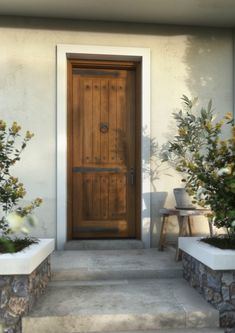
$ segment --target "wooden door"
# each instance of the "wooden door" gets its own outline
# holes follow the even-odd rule
[[[135,118],[136,100],[135,96],[136,88],[136,71],[134,65],[125,66],[107,62],[76,61],[70,64],[69,119],[68,131],[69,157],[69,176],[68,188],[69,196],[68,209],[70,224],[70,239],[126,238],[136,238],[136,139],[135,128],[136,122]]]

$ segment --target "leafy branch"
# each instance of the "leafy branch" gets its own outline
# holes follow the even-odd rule
[[[14,212],[22,218],[29,216],[33,211],[37,207],[42,203],[42,199],[37,198],[30,203],[30,205],[24,206],[20,206],[20,200],[24,198],[26,194],[25,186],[15,177],[11,174],[11,169],[19,160],[20,162],[21,155],[28,143],[34,135],[32,132],[27,131],[20,141],[21,133],[20,134],[21,128],[15,121],[8,129],[6,123],[2,120],[0,120],[0,235],[9,235],[13,230],[10,225],[8,217],[10,213]],[[27,220],[32,223],[31,219]]]
[[[189,194],[194,196],[194,202],[204,207],[206,206],[211,208],[213,212],[214,224],[218,227],[226,227],[229,234],[235,234],[235,131],[234,120],[231,113],[227,113],[221,121],[215,121],[214,111],[212,107],[212,101],[209,101],[208,106],[200,109],[200,111],[195,110],[195,105],[198,99],[190,100],[187,96],[183,96],[184,109],[172,114],[177,124],[178,131],[173,140],[168,143],[167,153],[164,160],[173,161],[177,171],[181,172],[185,177],[181,180],[186,183],[186,188]],[[230,129],[231,134],[227,140],[222,140],[221,136],[224,125]]]

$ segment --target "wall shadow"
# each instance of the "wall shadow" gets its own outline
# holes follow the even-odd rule
[[[162,162],[163,154],[164,150],[162,146],[160,146],[155,137],[151,138],[144,130],[142,138],[143,146],[143,152],[148,151],[150,146],[150,154],[143,154],[143,177],[150,177],[152,191],[148,193],[143,193],[143,207],[142,216],[145,218],[149,218],[151,222],[150,226],[151,240],[151,247],[157,247],[159,238],[161,224],[160,209],[164,207],[168,193],[167,191],[159,191],[157,187],[157,182],[162,176],[167,174],[168,166]]]
[[[191,94],[191,97],[199,97],[199,100],[203,103],[207,103],[211,98],[216,99],[216,104],[221,105],[228,100],[229,94],[232,99],[231,89],[229,92],[229,86],[233,84],[232,74],[233,68],[232,70],[233,31],[230,29],[205,29],[199,28],[196,33],[188,35],[186,43],[186,49],[184,59],[186,66],[187,75],[186,84]]]

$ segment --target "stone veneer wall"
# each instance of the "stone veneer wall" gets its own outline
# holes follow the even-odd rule
[[[235,329],[235,271],[216,271],[211,269],[207,266],[200,262],[196,259],[184,252],[183,252],[182,256],[183,268],[183,276],[190,284],[193,287],[203,295],[203,297],[217,309],[219,310],[220,314],[220,326],[229,328],[234,327]],[[234,330],[228,330],[228,332],[234,332]]]
[[[21,318],[25,315],[31,310],[37,299],[45,290],[50,279],[51,274],[50,263],[50,259],[48,256],[30,275],[0,275],[0,333],[4,332],[5,333],[21,333]]]

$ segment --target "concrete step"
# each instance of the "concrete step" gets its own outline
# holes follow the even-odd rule
[[[23,333],[68,333],[120,331],[172,329],[180,329],[193,328],[212,328],[217,329],[219,322],[219,316],[218,311],[213,308],[203,300],[201,296],[182,279],[170,279],[166,280],[158,279],[149,280],[134,280],[123,283],[94,285],[90,284],[72,285],[68,282],[63,286],[50,285],[46,294],[40,298],[33,311],[26,317],[22,320]]]
[[[156,249],[131,249],[133,250],[85,251],[57,251],[52,256],[52,280],[81,280],[105,280],[155,278],[173,278],[182,277],[182,267],[181,263],[175,261],[175,252],[171,250],[160,252]]]
[[[72,240],[65,243],[64,250],[97,250],[115,250],[140,249],[144,248],[144,243],[140,240],[135,240],[130,239],[126,240],[125,239],[123,240]]]
[[[171,328],[173,329],[163,329],[157,330],[139,331],[131,331],[131,333],[224,333],[224,329],[218,328],[183,328],[177,329]],[[125,331],[119,332],[115,331],[117,332],[104,332],[107,333],[130,333],[130,331]],[[73,332],[76,333],[78,332]]]

